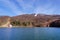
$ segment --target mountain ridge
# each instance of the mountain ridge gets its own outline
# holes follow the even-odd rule
[[[47,22],[48,23],[51,19],[51,21],[56,19],[60,19],[60,15],[45,15],[37,14],[37,16],[33,16],[36,14],[22,14],[24,15],[12,16],[14,17],[6,16],[0,16],[0,24],[1,22],[0,26],[5,24],[5,23],[9,21],[11,25],[12,24],[14,26],[19,26],[22,27],[20,26],[28,27],[38,26],[42,26],[46,27],[44,26],[46,23]],[[10,18],[10,20],[6,20],[9,19]],[[3,23],[2,24],[2,22],[3,22]]]

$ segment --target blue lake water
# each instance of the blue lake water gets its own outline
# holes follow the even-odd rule
[[[34,28],[0,28],[0,40],[60,40],[60,28],[41,28],[37,27],[39,28],[36,27]]]

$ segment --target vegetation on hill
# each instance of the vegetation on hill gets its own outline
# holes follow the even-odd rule
[[[44,15],[38,14],[37,16],[33,16],[36,14],[23,14],[25,15],[20,15],[12,17],[6,16],[1,16],[0,19],[0,26],[5,24],[9,21],[8,20],[6,20],[10,18],[9,22],[10,20],[10,24],[12,24],[14,26],[21,26],[19,27],[23,26],[28,27],[38,26],[39,27],[45,25],[45,23],[50,21],[54,19],[60,19],[60,16],[54,15]]]

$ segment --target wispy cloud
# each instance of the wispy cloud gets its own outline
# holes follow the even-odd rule
[[[18,11],[18,7],[13,3],[8,0],[1,0],[4,4],[5,2],[5,6],[10,8],[11,9],[13,13],[18,14],[22,13],[19,9]]]
[[[31,0],[30,2],[26,3],[25,1],[21,0],[17,0],[17,1],[20,5],[20,7],[21,5],[23,9],[29,8],[28,9],[33,7],[35,5],[33,5],[35,1],[36,0]]]
[[[13,13],[17,15],[20,15],[20,14],[25,14],[25,13],[44,13],[44,14],[56,14],[59,11],[59,9],[56,5],[55,6],[52,0],[46,0],[44,1],[44,0],[0,0],[0,2],[4,3],[4,6],[6,9],[4,9],[2,8],[2,11],[4,11],[6,13],[5,11],[8,11],[8,10],[6,10],[7,9],[9,8],[9,10],[10,10],[11,14]],[[1,8],[1,7],[0,7]],[[5,11],[4,11],[5,10]],[[59,13],[60,13],[60,12]]]
[[[22,8],[22,11],[26,13],[33,12],[34,8],[34,4],[35,0],[31,0],[27,2],[26,2],[23,0],[17,0],[17,1]]]
[[[14,5],[16,4],[14,3],[9,0],[1,0],[4,4],[5,2],[5,7],[9,7],[12,11],[14,13],[18,15],[27,13],[29,9],[31,11],[32,8],[33,10],[33,4],[35,0],[30,0],[33,2],[27,3],[26,3],[22,0],[17,0],[15,1],[19,3],[19,6],[23,7],[22,8],[22,10],[20,10],[19,11],[18,6]],[[21,8],[20,7],[20,9],[21,9]]]
[[[37,14],[39,13],[48,14],[55,14],[53,13],[57,10],[56,9],[52,4],[53,3],[49,3],[47,4],[46,4],[42,6],[37,6],[35,10],[34,9],[34,13],[38,13]]]

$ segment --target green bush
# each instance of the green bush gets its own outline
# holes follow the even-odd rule
[[[27,26],[27,23],[25,22],[22,23],[23,26]]]
[[[14,26],[19,26],[20,24],[20,22],[18,21],[13,21],[10,23]]]

